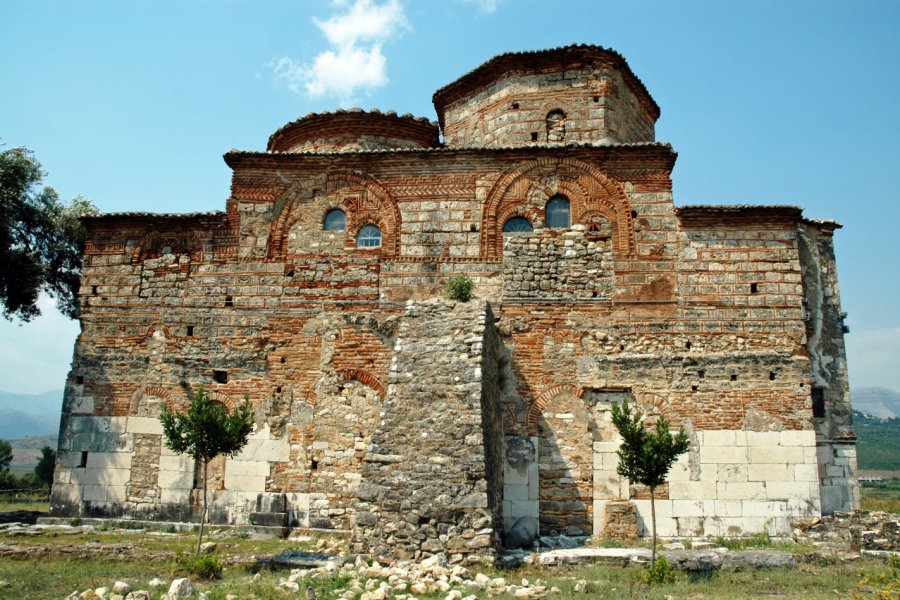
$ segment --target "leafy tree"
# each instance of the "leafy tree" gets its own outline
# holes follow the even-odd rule
[[[41,456],[34,470],[35,474],[41,483],[47,485],[48,489],[48,494],[52,493],[52,486],[57,455],[55,450],[48,446],[44,446],[41,450]]]
[[[664,483],[669,470],[679,456],[688,450],[690,446],[689,439],[683,428],[673,437],[669,429],[670,424],[661,414],[657,420],[655,430],[648,429],[644,426],[642,413],[637,410],[632,413],[627,402],[613,403],[612,410],[612,420],[622,439],[622,443],[617,453],[620,458],[616,473],[632,481],[649,487],[651,498],[652,532],[653,536],[652,549],[652,564],[656,564],[656,549],[657,545],[655,503],[655,491],[658,486]]]
[[[13,457],[12,447],[9,441],[0,439],[0,471],[7,471]]]
[[[199,556],[208,509],[207,488],[207,473],[209,461],[221,455],[234,456],[244,447],[253,428],[253,417],[249,399],[245,397],[244,403],[234,411],[230,415],[222,404],[211,401],[207,392],[201,386],[195,394],[187,411],[175,414],[168,406],[164,406],[160,418],[166,440],[166,447],[179,454],[187,454],[203,465],[203,504],[197,550]]]
[[[71,318],[78,318],[77,294],[80,283],[83,244],[85,232],[79,219],[83,216],[97,214],[97,209],[86,199],[77,197],[67,204],[61,201],[56,191],[52,187],[40,185],[45,174],[31,152],[27,148],[18,147],[0,151],[0,301],[4,318],[10,319],[14,316],[28,322],[41,313],[37,305],[39,293],[43,290],[56,299],[60,311]]]

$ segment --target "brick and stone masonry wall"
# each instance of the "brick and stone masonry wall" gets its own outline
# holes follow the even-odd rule
[[[497,354],[497,338],[493,330],[493,314],[485,301],[454,304],[443,300],[408,303],[398,334],[389,379],[388,394],[362,470],[355,511],[354,550],[368,552],[377,557],[414,558],[443,552],[453,555],[491,556],[498,543],[495,526],[499,525],[502,491],[500,446],[503,436],[495,378],[491,378]]]

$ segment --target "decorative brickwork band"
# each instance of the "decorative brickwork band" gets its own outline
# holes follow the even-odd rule
[[[571,203],[572,224],[586,224],[589,217],[599,215],[609,221],[614,252],[618,257],[630,256],[635,253],[635,241],[630,206],[621,187],[591,165],[571,158],[541,158],[521,165],[509,171],[498,180],[489,193],[483,212],[482,223],[482,256],[489,259],[500,259],[503,252],[503,225],[508,218],[515,216],[524,216],[536,224],[544,221],[544,203],[555,194],[565,194]]]

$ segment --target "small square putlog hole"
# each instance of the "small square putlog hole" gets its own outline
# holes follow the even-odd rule
[[[227,371],[223,370],[213,370],[213,378],[216,383],[224,384],[228,382],[228,375]]]

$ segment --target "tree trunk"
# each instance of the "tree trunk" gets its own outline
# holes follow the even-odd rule
[[[651,504],[652,532],[652,558],[651,565],[655,564],[656,560],[657,545],[656,526],[655,501],[655,488],[650,486]]]
[[[197,556],[199,556],[201,548],[208,505],[207,496],[208,472],[208,461],[204,459],[203,466],[203,504],[201,514],[201,519],[197,550]]]

